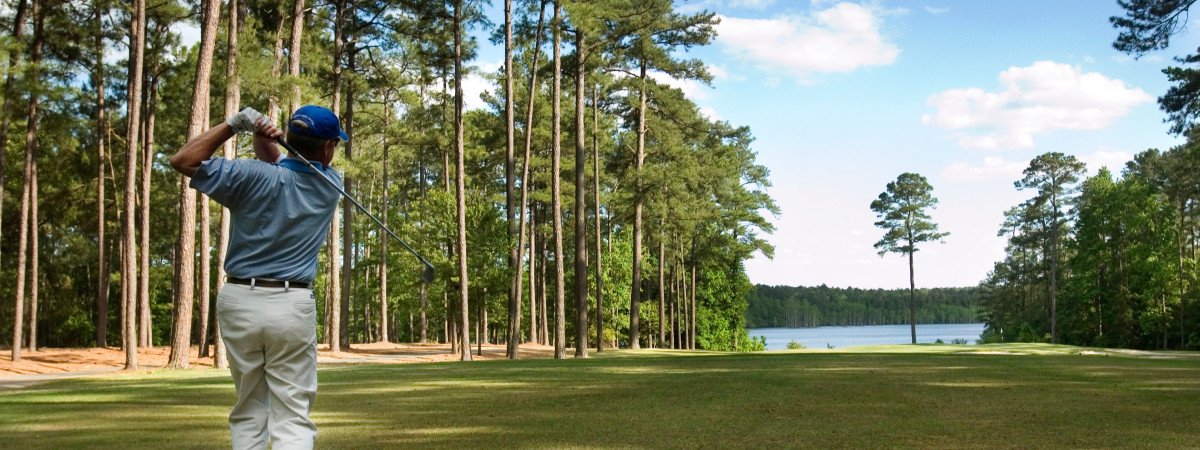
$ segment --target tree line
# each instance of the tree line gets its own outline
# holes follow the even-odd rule
[[[1016,187],[1036,191],[1032,198],[1008,210],[998,235],[1007,237],[1006,259],[998,262],[982,284],[986,341],[1047,341],[1078,345],[1154,349],[1200,349],[1197,321],[1200,316],[1197,262],[1200,191],[1196,188],[1200,147],[1196,125],[1198,110],[1194,105],[1200,94],[1200,56],[1194,54],[1175,59],[1181,66],[1162,70],[1173,85],[1157,100],[1173,133],[1187,138],[1184,144],[1166,150],[1150,149],[1139,153],[1122,168],[1106,168],[1087,178],[1084,165],[1073,156],[1052,152],[1035,157]],[[1194,1],[1162,3],[1133,0],[1119,2],[1126,15],[1109,18],[1119,32],[1113,47],[1137,58],[1168,46],[1171,37],[1183,30],[1183,21]]]
[[[742,265],[754,252],[774,253],[762,236],[774,230],[762,215],[780,212],[766,192],[770,170],[756,163],[749,128],[709,119],[679,90],[655,81],[655,75],[709,82],[704,62],[686,58],[686,49],[710,43],[718,19],[713,13],[679,14],[669,0],[504,1],[504,17],[486,17],[482,1],[262,0],[133,0],[14,0],[0,19],[5,24],[3,105],[0,113],[0,280],[0,328],[17,361],[22,347],[121,345],[130,368],[137,367],[136,347],[171,345],[170,367],[187,367],[190,344],[223,363],[212,298],[221,285],[230,216],[170,169],[165,159],[191,137],[249,105],[280,122],[303,103],[325,105],[338,114],[350,139],[332,164],[344,173],[345,188],[438,268],[434,283],[420,283],[420,266],[347,201],[332,225],[314,289],[322,315],[317,332],[334,351],[362,342],[448,342],[464,361],[471,358],[469,343],[508,343],[508,357],[517,358],[521,341],[554,345],[556,358],[570,345],[583,357],[589,347],[752,349],[745,325],[746,294],[751,288]],[[468,66],[480,46],[472,35],[484,35],[505,49],[505,62],[492,74]],[[481,110],[464,108],[463,79],[475,73],[493,83]],[[228,143],[224,157],[253,157],[248,138]],[[184,46],[178,30],[186,23],[199,24],[200,41]]]
[[[876,289],[836,288],[823,285],[812,287],[770,286],[758,284],[748,296],[746,323],[749,328],[885,325],[908,324],[910,320],[910,289]],[[917,289],[913,292],[916,305],[916,323],[924,324],[974,323],[979,320],[980,289],[973,287],[957,288],[931,288]]]

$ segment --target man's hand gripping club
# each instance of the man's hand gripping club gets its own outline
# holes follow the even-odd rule
[[[206,131],[187,142],[170,160],[171,165],[179,172],[189,177],[193,176],[203,162],[209,159],[224,142],[240,133],[254,133],[253,149],[258,160],[274,163],[282,159],[282,155],[275,143],[275,139],[283,134],[276,126],[252,108],[244,108],[225,122]]]

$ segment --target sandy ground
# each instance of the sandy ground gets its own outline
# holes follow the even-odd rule
[[[0,378],[20,375],[51,374],[70,372],[121,369],[125,364],[125,354],[118,347],[102,348],[43,348],[35,352],[21,351],[21,361],[13,364],[11,349],[3,349],[0,353]],[[320,346],[318,362],[322,365],[357,364],[385,364],[454,361],[461,359],[457,354],[451,354],[449,344],[415,344],[371,343],[354,345],[348,350],[329,352],[327,346]],[[165,346],[138,349],[139,368],[151,370],[165,367],[171,349]],[[553,356],[553,347],[534,344],[521,344],[520,358],[547,358]],[[477,360],[503,359],[507,348],[501,345],[484,344],[482,357],[478,355],[476,346],[471,347],[473,358]],[[214,365],[212,357],[198,358],[198,347],[191,347],[189,364],[190,368],[210,368]]]

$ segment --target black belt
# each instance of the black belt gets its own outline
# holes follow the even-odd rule
[[[305,282],[289,281],[266,279],[244,279],[231,277],[227,277],[227,282],[232,284],[247,285],[258,287],[283,288],[285,287],[298,288],[304,289],[309,287],[311,283]]]

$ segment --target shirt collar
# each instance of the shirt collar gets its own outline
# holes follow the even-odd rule
[[[279,165],[291,170],[304,173],[312,173],[312,170],[304,162],[297,158],[286,157],[280,161]],[[323,170],[328,168],[323,163],[318,161],[313,164],[315,166],[319,166]]]

